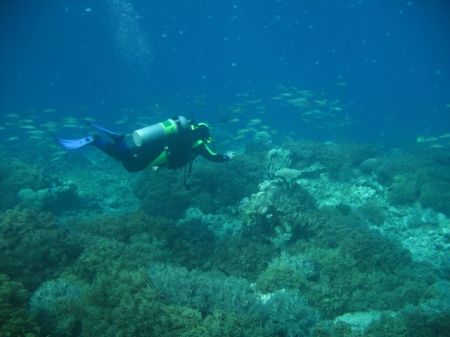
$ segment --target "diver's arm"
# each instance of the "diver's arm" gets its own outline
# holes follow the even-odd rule
[[[234,157],[234,154],[230,152],[230,153],[223,154],[214,152],[206,143],[203,143],[196,148],[196,152],[203,157],[208,160],[214,162],[226,162],[230,160]]]

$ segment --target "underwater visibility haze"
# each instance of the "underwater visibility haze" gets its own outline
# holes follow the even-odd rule
[[[0,3],[0,326],[0,337],[201,336],[357,337],[450,336],[450,4],[443,0],[246,0],[212,1],[77,0],[19,1],[5,0]]]

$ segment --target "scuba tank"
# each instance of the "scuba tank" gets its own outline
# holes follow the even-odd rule
[[[133,131],[132,136],[133,141],[137,147],[143,146],[168,139],[190,128],[191,126],[191,121],[186,118],[182,116],[177,116],[179,117],[169,119],[165,121],[158,123]]]

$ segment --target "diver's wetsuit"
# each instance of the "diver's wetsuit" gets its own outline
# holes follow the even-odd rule
[[[208,145],[210,138],[201,137],[196,131],[195,125],[191,128],[182,132],[169,141],[165,140],[151,143],[141,147],[133,146],[129,146],[126,142],[124,136],[115,138],[112,141],[106,140],[97,135],[92,145],[98,148],[110,156],[120,161],[128,172],[135,172],[143,170],[149,165],[160,167],[166,166],[171,169],[181,168],[187,165],[199,155],[210,161],[217,162],[225,162],[230,159],[227,155],[216,153],[210,149]]]

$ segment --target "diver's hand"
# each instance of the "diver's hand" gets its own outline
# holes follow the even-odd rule
[[[226,152],[225,156],[229,159],[227,160],[232,160],[236,156],[234,152],[230,151],[228,151],[229,152]]]

